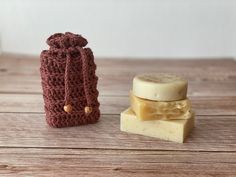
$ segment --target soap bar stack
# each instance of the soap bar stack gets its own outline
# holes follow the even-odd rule
[[[121,131],[149,136],[171,141],[183,143],[185,139],[190,132],[194,126],[194,114],[191,109],[191,105],[190,101],[187,97],[187,88],[188,84],[186,80],[178,76],[167,74],[144,74],[136,76],[133,80],[133,89],[130,93],[130,99],[131,107],[121,113]]]

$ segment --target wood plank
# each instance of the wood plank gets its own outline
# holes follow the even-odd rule
[[[119,150],[103,150],[95,149],[91,150],[71,149],[50,149],[20,148],[16,149],[12,148],[8,149],[2,147],[0,150],[0,176],[58,176],[56,177],[65,176],[105,176],[150,177],[159,176],[164,177],[189,176],[196,177],[194,176],[202,177],[219,176],[223,177],[236,175],[236,153],[228,152],[182,152],[160,151],[141,151]]]
[[[26,114],[4,113],[0,113],[0,147],[40,147],[63,148],[89,148],[112,149],[130,149],[169,150],[173,151],[177,150],[186,151],[227,151],[236,152],[236,138],[235,134],[236,130],[236,116],[196,116],[196,127],[184,144],[180,144],[137,135],[129,134],[119,131],[119,115],[102,115],[100,121],[96,124],[84,126],[59,129],[48,127],[45,122],[43,114]]]
[[[98,87],[101,95],[127,95],[132,86],[132,79],[137,73],[150,72],[169,72],[185,76],[189,81],[189,96],[236,96],[236,61],[228,59],[216,60],[142,60],[108,60],[98,59],[97,61],[98,68],[97,73],[99,77],[99,83]],[[5,93],[12,93],[16,92],[21,93],[42,93],[41,89],[39,73],[39,61],[38,57],[26,57],[10,55],[3,55],[0,59],[0,84],[1,82],[0,92]]]
[[[4,112],[35,113],[43,113],[44,111],[43,104],[44,106],[42,95],[38,94],[0,94],[0,100],[1,98],[0,107],[0,112]],[[194,96],[190,97],[192,104],[193,109],[197,115],[236,115],[236,96],[230,97],[200,97]],[[129,98],[124,96],[100,96],[99,99],[101,105],[100,109],[101,109],[102,114],[118,114],[129,106]]]
[[[236,61],[231,58],[214,59],[210,59],[198,58],[189,60],[183,59],[160,59],[162,58],[154,59],[144,59],[146,60],[138,59],[129,59],[125,58],[121,59],[109,58],[97,58],[96,62],[98,66],[98,71],[100,67],[102,71],[108,72],[111,74],[116,74],[116,72],[109,72],[112,71],[120,71],[117,73],[126,75],[137,71],[146,72],[148,68],[152,71],[160,70],[160,72],[171,71],[176,71],[184,73],[188,70],[187,74],[190,75],[197,73],[201,76],[207,71],[209,76],[228,76],[233,75],[236,73],[235,69],[236,65]],[[16,54],[4,54],[0,56],[1,68],[7,70],[7,73],[15,74],[19,74],[21,73],[25,75],[38,75],[39,65],[40,65],[39,60],[39,56],[31,56]],[[11,63],[18,65],[16,66],[22,66],[15,68]],[[27,67],[29,69],[23,69]]]
[[[189,96],[236,96],[236,81],[231,82],[223,81],[219,82],[203,81],[197,82],[189,82],[189,86],[188,93]],[[3,76],[5,77],[0,77],[0,81],[1,85],[0,89],[0,93],[33,93],[37,94],[42,93],[42,90],[39,78],[34,77],[30,76]],[[128,96],[129,92],[132,88],[132,80],[133,76],[127,78],[126,76],[122,78],[121,76],[108,76],[100,77],[98,85],[98,89],[100,93],[100,95],[105,96]]]

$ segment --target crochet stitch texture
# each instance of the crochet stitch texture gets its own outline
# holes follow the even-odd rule
[[[53,127],[64,127],[82,125],[97,122],[100,116],[98,97],[97,82],[98,78],[95,74],[96,67],[93,54],[90,48],[84,48],[87,44],[87,40],[79,35],[68,32],[64,33],[57,33],[51,36],[47,40],[47,44],[50,46],[48,50],[44,50],[41,52],[40,59],[41,65],[40,70],[42,82],[43,95],[45,106],[44,106],[46,114],[46,120],[49,125]],[[63,108],[65,105],[69,105],[73,108],[71,112],[65,112]],[[89,113],[85,113],[85,107],[89,107],[92,111]]]

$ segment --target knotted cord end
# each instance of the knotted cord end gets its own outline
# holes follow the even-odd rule
[[[64,106],[64,111],[68,113],[71,113],[72,111],[72,106],[69,104],[68,104]]]
[[[92,107],[88,106],[87,105],[84,109],[86,115],[90,114],[92,111]]]

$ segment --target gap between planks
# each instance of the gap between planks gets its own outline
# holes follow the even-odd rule
[[[123,148],[118,149],[114,148],[86,148],[64,147],[39,147],[33,146],[29,147],[21,146],[23,147],[18,146],[20,147],[14,146],[16,147],[6,146],[0,146],[0,151],[6,149],[12,149],[14,152],[16,148],[17,149],[23,149],[28,150],[26,149],[31,149],[48,150],[46,149],[55,150],[53,149],[60,150],[72,150],[97,151],[118,151],[121,153],[123,152],[121,151],[133,152],[131,151],[144,152],[167,152],[165,153],[172,152],[181,152],[185,153],[189,152],[194,153],[235,153],[236,151],[236,150],[228,151],[217,151],[199,150],[182,150],[176,149],[178,150],[159,149],[158,150],[152,149],[140,149],[136,148],[130,149],[132,148],[126,149],[121,149]]]

